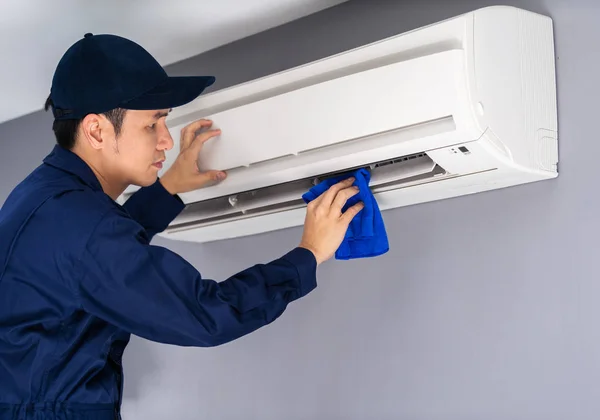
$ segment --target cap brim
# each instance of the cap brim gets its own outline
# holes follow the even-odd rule
[[[191,76],[189,77],[168,77],[166,81],[140,96],[124,103],[122,107],[126,109],[141,110],[170,109],[184,105],[196,99],[204,90],[215,82],[215,77],[211,76]]]

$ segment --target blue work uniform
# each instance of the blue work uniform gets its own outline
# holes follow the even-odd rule
[[[73,419],[102,420],[119,418],[123,385],[122,354],[132,334],[157,342],[183,346],[215,346],[238,338],[272,322],[281,315],[289,303],[306,295],[316,287],[316,260],[310,251],[299,247],[267,264],[257,264],[221,282],[204,279],[192,265],[168,249],[150,244],[154,235],[162,231],[185,208],[181,199],[168,193],[159,181],[138,191],[122,206],[104,193],[98,180],[88,165],[72,152],[57,145],[38,167],[12,191],[0,211],[0,419]]]

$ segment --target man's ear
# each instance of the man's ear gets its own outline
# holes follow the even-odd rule
[[[106,144],[106,139],[103,139],[103,131],[106,137],[106,124],[104,118],[97,114],[87,114],[82,121],[80,127],[83,140],[89,144],[94,149],[102,149]]]

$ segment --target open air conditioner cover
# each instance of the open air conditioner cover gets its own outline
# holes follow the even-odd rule
[[[275,74],[198,97],[193,103],[174,110],[168,122],[176,146],[168,153],[163,172],[168,169],[178,154],[180,129],[199,118],[209,118],[223,134],[207,143],[198,158],[199,168],[226,170],[229,176],[221,183],[180,195],[187,207],[161,235],[174,239],[202,242],[259,233],[303,224],[305,210],[301,195],[322,178],[364,166],[372,172],[371,188],[382,210],[557,177],[558,153],[553,27],[551,18],[513,7],[498,6],[485,8]],[[126,200],[139,187],[130,187],[119,200]]]

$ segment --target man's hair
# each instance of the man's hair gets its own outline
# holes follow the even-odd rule
[[[56,120],[55,118],[52,128],[55,134],[56,140],[59,145],[68,150],[71,150],[75,146],[78,129],[83,119],[69,120]],[[125,109],[120,108],[116,108],[109,111],[102,113],[112,124],[115,132],[115,136],[119,136],[121,131],[126,111]],[[44,107],[47,112],[50,107],[55,107],[52,100],[49,96]]]

